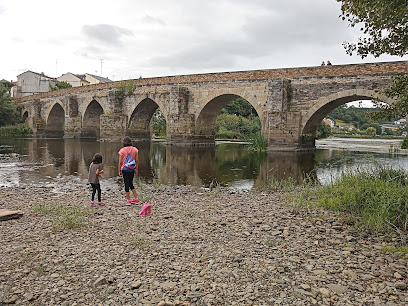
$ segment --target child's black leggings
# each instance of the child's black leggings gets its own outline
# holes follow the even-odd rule
[[[92,189],[92,196],[91,200],[94,201],[96,191],[98,191],[98,202],[101,202],[101,188],[99,183],[95,184],[96,183],[91,183]]]
[[[122,174],[125,186],[125,192],[129,192],[129,190],[131,190],[135,189],[133,183],[134,175],[134,171],[130,172],[127,172],[122,170]]]

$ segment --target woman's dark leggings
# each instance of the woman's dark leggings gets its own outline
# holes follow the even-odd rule
[[[96,191],[98,191],[98,202],[101,202],[101,188],[99,182],[98,184],[92,183],[91,182],[92,190],[92,201],[94,201]]]
[[[127,172],[122,170],[122,175],[124,180],[125,188],[125,192],[129,192],[129,190],[131,190],[135,189],[133,184],[134,172],[135,171],[129,172]]]

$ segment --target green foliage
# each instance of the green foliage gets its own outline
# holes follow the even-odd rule
[[[404,171],[384,168],[379,168],[371,171],[361,171],[357,173],[343,173],[341,179],[336,182],[321,188],[318,192],[319,204],[323,206],[337,211],[350,213],[352,215],[361,217],[371,229],[382,232],[393,231],[399,232],[408,230],[408,189],[407,184],[408,180],[407,175]]]
[[[332,135],[332,131],[330,126],[324,123],[326,122],[322,121],[319,126],[317,130],[316,135],[317,139],[327,138],[328,137]]]
[[[407,37],[408,33],[408,2],[405,0],[372,0],[368,1],[354,0],[336,0],[342,4],[341,8],[342,12],[341,16],[343,20],[347,20],[352,27],[359,26],[365,37],[359,37],[358,43],[344,43],[347,53],[351,55],[355,51],[363,58],[370,54],[376,57],[385,54],[402,56],[408,53],[408,41]]]
[[[249,139],[251,144],[250,148],[255,151],[260,152],[266,152],[267,142],[261,131],[258,131],[257,133],[249,135],[248,138]]]
[[[71,88],[72,86],[71,84],[65,81],[60,81],[56,83],[55,86],[50,85],[49,88],[50,86],[50,91],[55,91],[68,88]]]
[[[13,102],[13,100],[9,94],[7,88],[1,84],[0,85],[0,126],[14,125],[15,124],[21,122],[21,117],[19,107],[16,106]]]
[[[156,135],[161,136],[165,136],[166,134],[166,121],[164,116],[160,108],[157,108],[152,117],[152,132]]]
[[[381,120],[380,118],[374,119],[369,118],[367,115],[370,112],[375,112],[377,111],[365,108],[359,108],[352,106],[348,107],[345,105],[339,107],[335,109],[326,116],[329,118],[335,120],[340,120],[353,125],[358,129],[363,130],[371,126],[375,128],[378,134],[382,133],[381,132],[381,126],[379,125],[390,121]]]
[[[336,0],[341,3],[342,19],[348,21],[352,27],[359,25],[365,36],[359,38],[358,44],[352,43],[343,44],[350,55],[357,50],[357,54],[363,58],[370,54],[378,57],[382,54],[396,55],[401,57],[408,54],[408,2],[405,0],[373,0],[369,1],[353,0]],[[385,105],[377,101],[378,112],[371,112],[370,118],[386,118],[389,120],[394,117],[405,117],[408,113],[408,76],[400,75],[392,78],[391,85],[384,93],[396,101],[391,105]]]
[[[367,135],[373,136],[376,135],[376,129],[373,127],[368,127],[365,131],[364,133]]]
[[[261,128],[260,120],[255,110],[251,104],[242,98],[237,98],[229,103],[229,104],[222,109],[220,113],[217,117],[216,123],[217,127],[217,133],[216,137],[226,139],[247,139],[249,135],[255,135],[260,132]]]
[[[405,137],[401,145],[401,149],[408,149],[408,136],[406,137]]]
[[[369,115],[372,119],[385,118],[389,120],[396,117],[404,117],[408,115],[408,75],[398,75],[391,78],[391,84],[384,92],[385,95],[395,101],[391,104],[386,104],[381,102],[377,100],[373,102],[377,108],[377,112],[371,112]]]
[[[117,100],[121,101],[123,102],[126,97],[133,95],[136,88],[136,87],[133,80],[129,80],[127,81],[123,81],[119,83],[116,87],[116,91],[115,92]]]
[[[253,106],[244,99],[240,97],[231,102],[221,110],[221,114],[231,114],[244,117],[250,117],[257,116],[257,114]]]
[[[246,135],[258,133],[261,130],[259,117],[257,117],[250,119],[244,117],[228,114],[220,114],[217,118],[216,122],[217,126],[217,138],[222,138],[221,135],[223,135],[227,138],[245,139]]]
[[[5,137],[15,136],[19,137],[30,136],[33,134],[31,129],[28,125],[24,124],[19,124],[17,125],[0,127],[0,136]]]

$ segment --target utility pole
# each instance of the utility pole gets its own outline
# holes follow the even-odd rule
[[[102,69],[103,59],[99,60],[101,61],[101,65],[100,76],[102,76]]]

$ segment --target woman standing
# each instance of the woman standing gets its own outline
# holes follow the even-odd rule
[[[125,205],[130,205],[133,203],[137,204],[140,203],[137,193],[133,184],[133,180],[135,175],[137,175],[138,170],[138,149],[132,146],[132,142],[130,137],[126,136],[123,140],[123,148],[119,152],[119,162],[118,166],[119,172],[119,176],[123,177],[124,182],[127,201]],[[132,192],[134,197],[131,201],[130,196],[130,189]]]

